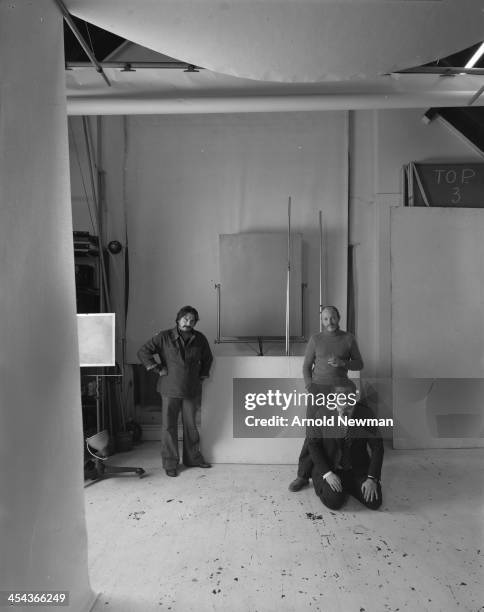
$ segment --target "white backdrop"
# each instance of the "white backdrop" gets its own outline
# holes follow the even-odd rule
[[[0,250],[0,461],[0,590],[5,591],[70,591],[69,609],[43,605],[42,611],[65,609],[80,612],[89,610],[95,599],[88,580],[87,540],[83,488],[83,445],[76,316],[64,77],[62,16],[51,0],[19,0],[14,3],[0,2]],[[15,610],[33,608],[22,605]]]
[[[392,262],[392,354],[394,389],[394,443],[397,448],[414,448],[484,446],[484,274],[482,264],[484,260],[484,209],[414,208],[392,208],[391,238]]]
[[[393,375],[397,378],[480,378],[484,377],[484,274],[483,270],[484,254],[484,210],[476,209],[414,208],[393,208],[391,233],[392,251],[392,265]]]
[[[480,0],[242,0],[65,0],[68,9],[75,15],[146,47],[184,61],[226,74],[270,81],[300,82],[349,79],[359,80],[366,76],[419,65],[460,50],[481,41],[484,19]]]

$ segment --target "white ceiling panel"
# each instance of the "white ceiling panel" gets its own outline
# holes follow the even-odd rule
[[[276,81],[289,83],[358,80],[429,62],[466,48],[484,38],[483,0],[64,0],[71,13],[100,27],[160,53],[228,75],[266,81]]]

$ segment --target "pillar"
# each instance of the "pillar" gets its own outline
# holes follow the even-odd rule
[[[64,73],[63,30],[62,16],[53,0],[0,0],[0,493],[0,590],[70,591],[70,611],[89,611],[95,599],[88,580],[86,531],[83,489],[83,447],[77,336]]]

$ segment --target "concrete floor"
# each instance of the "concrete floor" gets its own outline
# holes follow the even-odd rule
[[[383,477],[384,504],[378,512],[369,511],[352,498],[340,512],[328,511],[315,495],[312,486],[294,494],[286,489],[295,474],[295,466],[253,465],[217,465],[208,470],[193,468],[184,470],[177,479],[167,477],[161,467],[157,442],[145,442],[133,451],[112,457],[112,464],[142,466],[148,474],[143,478],[127,475],[98,482],[85,489],[89,544],[89,561],[92,586],[100,595],[93,611],[138,612],[169,610],[173,612],[263,612],[317,610],[332,612],[443,611],[484,611],[483,568],[483,483],[484,451],[479,449],[411,451],[386,450]]]

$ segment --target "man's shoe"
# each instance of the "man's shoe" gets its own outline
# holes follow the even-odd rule
[[[175,469],[166,469],[166,474],[171,477],[177,477],[178,475],[177,470]]]
[[[309,480],[306,479],[301,477],[298,477],[290,483],[289,487],[289,491],[293,492],[297,492],[309,484]]]
[[[205,461],[202,461],[202,462],[195,464],[194,468],[195,467],[206,468],[211,468],[212,466],[211,464]]]

